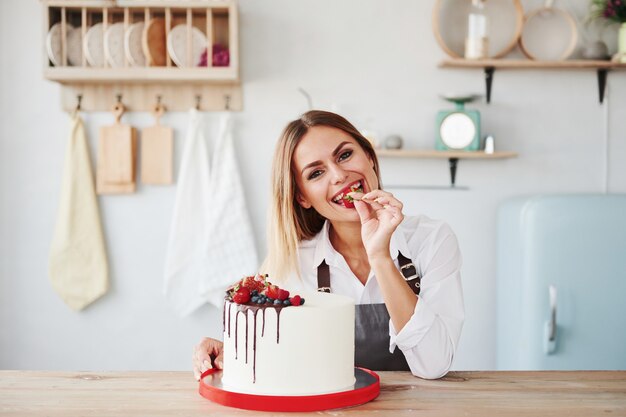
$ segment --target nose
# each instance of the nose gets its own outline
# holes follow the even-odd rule
[[[329,168],[332,180],[332,184],[339,184],[343,182],[344,182],[347,177],[347,173],[346,171],[342,169],[342,167],[337,164],[332,164]]]

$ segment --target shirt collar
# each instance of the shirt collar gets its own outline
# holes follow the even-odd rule
[[[317,268],[325,259],[328,265],[338,265],[338,257],[341,256],[332,246],[329,236],[330,222],[326,219],[321,231],[317,234],[314,258],[314,264]],[[400,252],[406,257],[411,259],[411,254],[409,251],[407,241],[399,227],[398,227],[391,236],[390,243],[390,255],[393,260],[396,260],[398,256],[398,252]]]

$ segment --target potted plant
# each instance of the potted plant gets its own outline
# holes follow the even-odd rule
[[[591,0],[591,17],[604,19],[610,22],[615,22],[620,24],[618,39],[618,54],[615,56],[620,63],[626,63],[626,0]]]

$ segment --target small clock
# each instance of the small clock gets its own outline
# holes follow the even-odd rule
[[[456,104],[455,110],[443,110],[439,112],[437,116],[436,129],[437,133],[436,142],[436,150],[452,150],[475,151],[480,149],[480,114],[477,110],[465,109],[465,103],[473,101],[481,96],[469,95],[464,96],[454,95],[446,95],[441,97]]]

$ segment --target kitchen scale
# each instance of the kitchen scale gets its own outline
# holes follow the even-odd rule
[[[443,110],[438,112],[436,124],[437,129],[436,146],[436,150],[476,151],[480,149],[480,114],[478,110],[466,109],[464,104],[474,101],[481,97],[478,95],[457,95],[450,94],[440,96],[447,101],[455,103],[455,109]]]
[[[480,150],[481,138],[480,114],[478,110],[470,109],[465,109],[465,104],[476,100],[482,96],[471,94],[468,95],[446,94],[439,97],[455,104],[455,109],[442,110],[438,112],[436,122],[436,135],[435,150],[442,151],[472,152]],[[451,180],[451,187],[455,187],[456,171],[459,157],[452,155],[449,159],[449,165]]]

